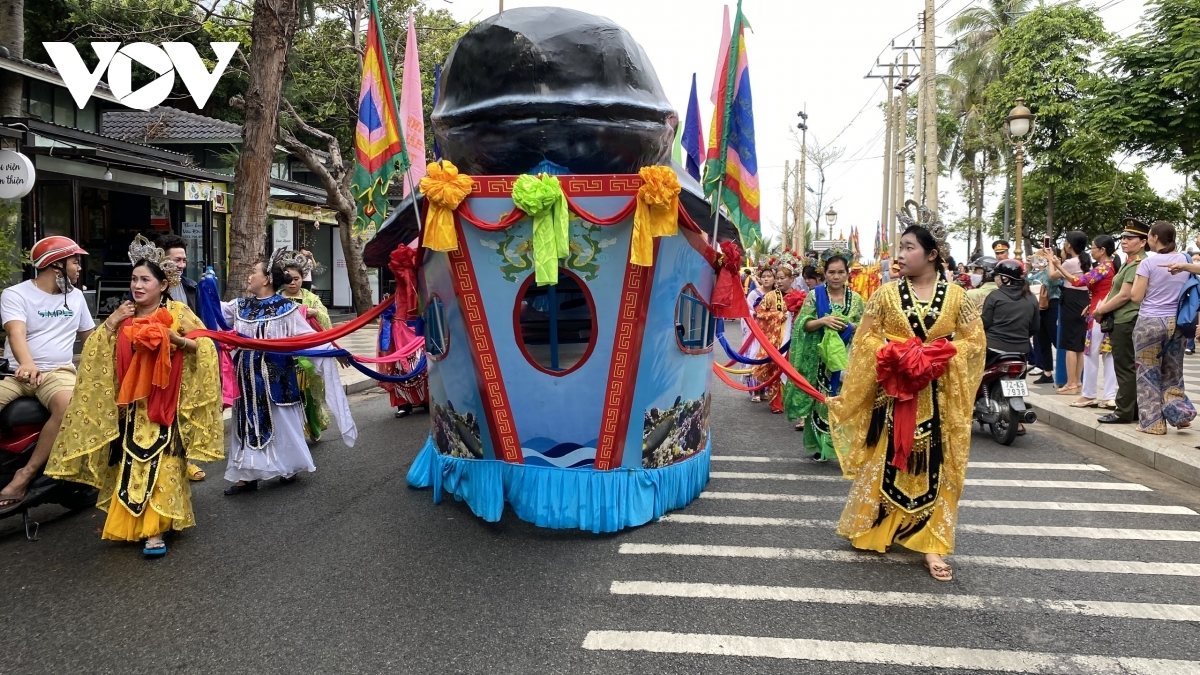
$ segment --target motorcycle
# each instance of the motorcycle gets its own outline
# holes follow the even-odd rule
[[[5,406],[0,412],[0,488],[7,485],[18,470],[26,465],[38,441],[43,426],[50,419],[50,412],[35,397],[20,397]],[[0,514],[0,519],[21,515],[26,538],[30,541],[37,541],[38,522],[29,519],[29,509],[45,504],[57,504],[73,511],[96,505],[98,489],[83,484],[61,481],[39,474],[30,484],[25,498],[19,506]],[[11,376],[6,359],[0,358],[0,379]]]
[[[987,425],[994,440],[1001,445],[1010,445],[1016,438],[1020,424],[1030,424],[1036,422],[1036,413],[1025,405],[1024,398],[1029,395],[1027,383],[1025,377],[1027,366],[1024,355],[1016,353],[1008,353],[989,350],[982,379],[976,394],[973,418],[982,426]]]

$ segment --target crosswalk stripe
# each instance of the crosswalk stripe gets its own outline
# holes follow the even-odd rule
[[[1067,537],[1076,538],[1200,542],[1200,531],[1178,530],[1157,530],[1113,528],[1069,527],[1002,525],[960,524],[956,527],[959,532],[1017,536]],[[798,519],[767,517],[694,515],[688,514],[669,514],[661,517],[659,522],[724,525],[812,527],[817,528],[834,528],[835,522],[828,520]]]
[[[787,659],[810,661],[877,664],[926,668],[950,668],[1050,675],[1084,672],[1094,675],[1190,675],[1200,670],[1200,662],[1175,660],[927,646],[915,645],[766,637],[644,631],[589,631],[582,645],[585,650],[636,651],[672,654],[696,654]]]
[[[1152,491],[1148,488],[1139,484],[1120,482],[1070,481],[1044,480],[988,479],[979,479],[967,478],[965,482],[967,486],[1069,489],[1082,489],[1136,491]],[[713,471],[709,477],[715,479],[806,481],[809,482],[845,482],[843,478],[836,476],[766,472],[735,472]]]
[[[971,486],[1035,488],[1111,490],[1134,491],[1152,491],[1147,487],[1136,483],[1114,482],[1067,481],[1045,480],[984,479],[966,478],[965,484]]]
[[[1109,503],[1063,502],[996,500],[959,500],[959,507],[982,508],[1044,510],[1135,513],[1178,515],[1200,515],[1195,511],[1184,506]],[[845,497],[837,496],[784,494],[734,492],[706,492],[701,493],[700,498],[745,501],[773,501],[807,503],[845,503]]]
[[[1102,465],[1082,463],[1049,463],[1027,462],[969,462],[968,468],[991,469],[1086,471],[1105,472],[1110,471]],[[715,462],[762,463],[781,462],[805,462],[802,458],[792,457],[749,456],[743,455],[713,455],[710,459]]]
[[[875,563],[916,564],[919,558],[897,552],[880,555],[867,552],[790,548],[677,544],[624,543],[619,546],[619,554],[634,555],[664,555],[769,559],[788,559],[809,561],[843,563]],[[1200,564],[1109,560],[1004,557],[955,555],[950,559],[954,565],[1094,573],[1200,577]]]
[[[1037,598],[875,591],[827,588],[646,581],[613,581],[609,591],[615,595],[626,595],[758,601],[780,601],[825,604],[915,607],[924,609],[1023,612],[1052,612],[1093,617],[1171,621],[1200,621],[1200,606],[1171,604],[1041,599]]]

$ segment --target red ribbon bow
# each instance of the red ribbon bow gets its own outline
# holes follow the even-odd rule
[[[730,241],[720,243],[721,253],[714,262],[718,274],[712,293],[711,306],[715,317],[726,319],[749,318],[749,310],[743,294],[739,274],[742,263],[742,255],[736,244]]]
[[[807,293],[799,289],[794,289],[785,295],[785,301],[788,311],[794,314],[799,312],[803,305],[806,299]]]
[[[417,318],[418,303],[416,271],[417,265],[417,255],[415,251],[402,243],[390,254],[389,267],[396,280],[395,305],[395,316],[397,320],[408,320]]]
[[[904,342],[891,341],[877,352],[877,380],[885,393],[895,399],[893,437],[894,454],[891,465],[901,470],[907,470],[907,464],[914,442],[918,401],[917,394],[933,381],[945,374],[950,360],[957,352],[955,346],[944,337],[925,345],[920,338],[915,336]]]

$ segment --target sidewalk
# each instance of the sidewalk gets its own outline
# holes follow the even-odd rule
[[[1072,408],[1069,404],[1077,399],[1078,395],[1062,396],[1056,394],[1054,385],[1033,385],[1033,378],[1028,379],[1031,395],[1026,401],[1038,413],[1038,422],[1064,431],[1195,486],[1200,485],[1200,417],[1191,429],[1178,430],[1170,427],[1166,436],[1155,436],[1136,432],[1136,424],[1099,424],[1098,418],[1109,411],[1096,408]],[[1185,356],[1184,375],[1188,394],[1194,403],[1200,403],[1200,355]]]

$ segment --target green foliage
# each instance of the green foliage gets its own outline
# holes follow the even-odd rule
[[[19,281],[22,268],[22,251],[19,245],[20,238],[18,233],[20,221],[21,205],[20,200],[12,200],[0,199],[0,289]]]
[[[1109,147],[1083,125],[1089,93],[1097,87],[1098,76],[1091,67],[1091,54],[1108,43],[1110,37],[1095,9],[1070,3],[1038,7],[1024,16],[999,39],[997,58],[1007,69],[1003,76],[990,84],[984,92],[986,125],[994,130],[1003,128],[1007,114],[1018,98],[1022,98],[1037,117],[1036,127],[1027,144],[1030,159],[1036,163],[1044,179],[1053,187],[1086,174],[1090,163],[1109,155]]]
[[[1122,172],[1112,161],[1090,163],[1087,173],[1068,182],[1056,184],[1054,194],[1055,207],[1054,224],[1056,232],[1079,230],[1092,237],[1102,234],[1115,234],[1121,231],[1121,219],[1134,216],[1145,223],[1164,219],[1178,224],[1184,219],[1184,208],[1179,200],[1163,198],[1152,189],[1142,169]],[[1024,180],[1024,230],[1029,239],[1036,240],[1046,234],[1046,203],[1048,195],[1048,170],[1041,168],[1026,174]],[[990,234],[997,235],[1002,231],[1003,207],[1002,201],[992,216]]]
[[[1104,65],[1109,78],[1098,86],[1090,121],[1096,132],[1112,139],[1124,149],[1142,154],[1152,162],[1168,164],[1181,173],[1192,174],[1200,172],[1200,3],[1195,0],[1152,0],[1143,19],[1140,31],[1113,44],[1107,52]]]

